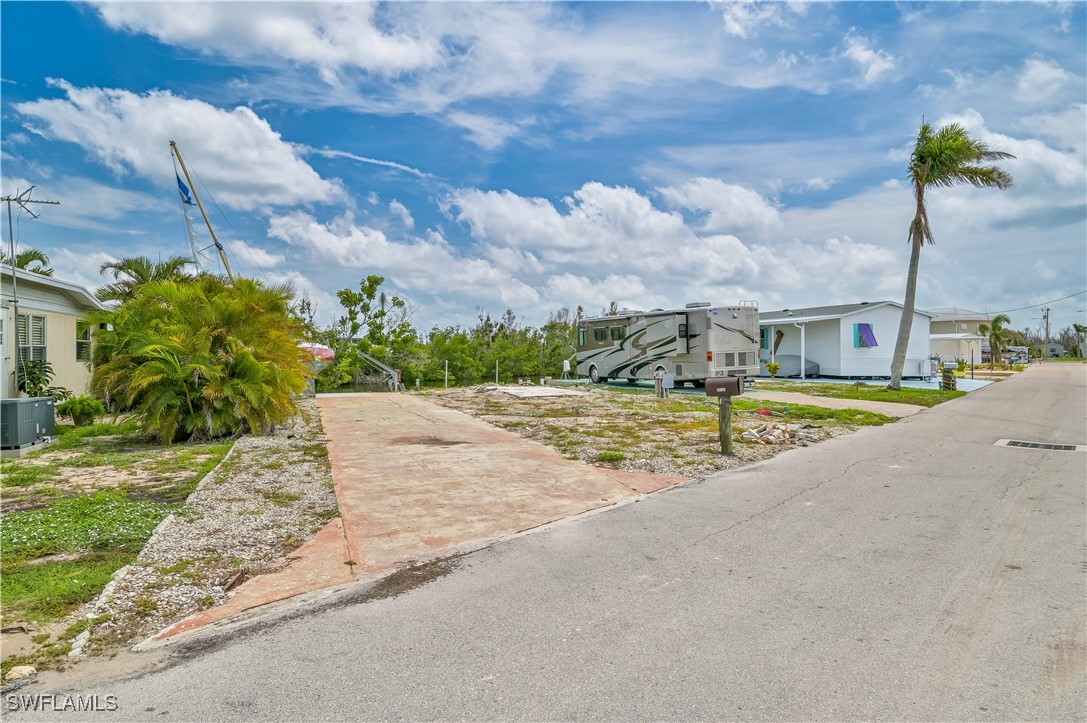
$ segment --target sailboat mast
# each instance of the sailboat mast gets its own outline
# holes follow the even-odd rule
[[[222,245],[218,240],[214,230],[206,212],[195,185],[192,181],[180,151],[175,141],[171,140],[170,145],[179,163],[207,226],[214,244],[224,265],[228,279],[233,283],[234,279],[230,265]]]

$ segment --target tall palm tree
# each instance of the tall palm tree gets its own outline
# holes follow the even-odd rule
[[[15,267],[46,276],[52,276],[54,272],[50,265],[50,260],[48,255],[37,249],[31,248],[27,248],[15,254]],[[11,257],[0,248],[0,264],[11,265]]]
[[[187,275],[186,266],[193,264],[192,258],[180,255],[168,257],[165,261],[156,262],[145,256],[124,257],[116,261],[103,263],[98,271],[103,274],[110,272],[116,281],[97,290],[95,294],[99,301],[123,301],[133,298],[137,290],[144,285],[153,282],[175,279]]]
[[[1011,175],[996,166],[977,164],[991,161],[1014,158],[1011,154],[991,150],[983,142],[973,139],[961,125],[953,123],[934,131],[930,124],[923,122],[907,169],[916,200],[915,216],[909,227],[908,242],[912,245],[901,321],[891,367],[891,378],[887,390],[899,390],[915,308],[915,300],[920,251],[925,243],[934,243],[925,202],[925,194],[929,188],[951,187],[964,183],[980,188],[1008,189],[1014,184]]]
[[[989,337],[991,353],[991,367],[993,363],[1003,364],[1001,350],[1009,342],[1009,334],[1005,326],[1011,323],[1011,318],[1004,314],[998,314],[991,319],[989,324],[980,324],[978,330],[981,335]]]

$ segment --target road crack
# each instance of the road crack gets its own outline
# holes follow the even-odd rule
[[[816,484],[801,490],[764,509],[757,512],[722,529],[710,533],[679,549],[689,549],[701,544],[707,540],[724,534],[730,531],[782,506],[803,495],[816,490],[826,484],[840,480],[849,473],[852,468],[864,462],[876,461],[876,459],[861,459],[850,464],[836,476],[825,479]]]

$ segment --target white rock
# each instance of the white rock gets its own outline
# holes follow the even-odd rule
[[[4,677],[4,681],[13,681],[22,679],[34,674],[38,671],[33,666],[25,665],[13,667]]]

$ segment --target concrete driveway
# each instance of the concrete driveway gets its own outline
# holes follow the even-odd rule
[[[683,482],[688,478],[641,474],[599,468],[563,458],[558,452],[454,410],[447,409],[410,394],[335,394],[319,396],[318,402],[328,446],[340,515],[291,555],[289,565],[276,572],[257,576],[243,583],[226,603],[201,611],[163,630],[140,647],[148,648],[210,625],[225,625],[273,603],[379,577],[405,565],[487,545],[495,540],[558,520],[619,504]]]

